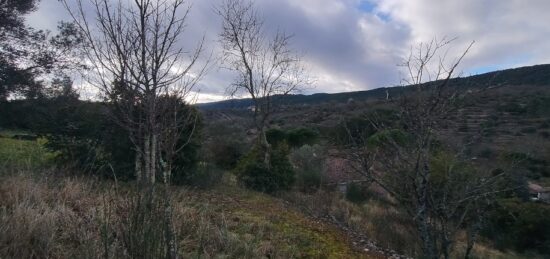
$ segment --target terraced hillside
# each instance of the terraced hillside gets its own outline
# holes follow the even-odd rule
[[[480,164],[489,163],[496,164],[510,156],[522,157],[528,168],[520,169],[533,180],[550,183],[550,65],[534,66],[493,72],[476,76],[453,79],[449,85],[465,94],[464,104],[453,115],[453,122],[440,132],[442,138],[449,143],[459,146],[464,146],[468,155]],[[349,118],[360,118],[375,110],[382,109],[392,109],[397,102],[388,101],[381,97],[381,91],[385,92],[385,88],[368,91],[325,95],[320,100],[316,95],[299,97],[294,96],[284,97],[288,99],[280,105],[271,120],[272,126],[278,128],[289,128],[304,127],[316,129],[323,133]],[[223,117],[226,122],[234,122],[241,127],[251,127],[250,112],[237,106],[227,109],[213,109],[225,103],[214,103],[205,106],[204,114],[213,121]],[[407,88],[398,87],[393,90],[406,94]],[[237,103],[247,102],[242,100]]]

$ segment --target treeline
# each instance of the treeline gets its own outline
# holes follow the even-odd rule
[[[55,153],[58,165],[74,167],[80,171],[111,178],[115,177],[120,180],[135,180],[134,165],[135,151],[125,129],[116,123],[111,117],[109,104],[101,102],[82,101],[74,97],[60,96],[61,97],[18,100],[7,102],[0,102],[0,108],[3,112],[0,118],[0,128],[23,130],[47,139],[46,146],[51,152]],[[193,173],[197,167],[199,156],[198,152],[201,140],[200,128],[202,124],[199,119],[196,133],[180,154],[177,161],[174,175],[172,179],[174,184],[183,184],[192,182]],[[188,111],[197,112],[193,107],[187,106]]]

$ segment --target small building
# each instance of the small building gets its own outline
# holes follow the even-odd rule
[[[534,183],[528,183],[528,187],[529,193],[531,200],[535,201],[539,201],[543,202],[550,203],[550,188],[546,188]]]

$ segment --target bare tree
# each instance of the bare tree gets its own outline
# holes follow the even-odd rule
[[[258,142],[265,150],[265,162],[269,165],[269,144],[266,138],[266,131],[269,126],[269,120],[273,110],[275,97],[295,92],[300,88],[311,84],[311,81],[301,63],[300,57],[291,50],[289,44],[291,37],[283,32],[278,31],[272,39],[266,34],[263,21],[253,3],[245,0],[224,0],[222,5],[216,11],[223,21],[222,30],[219,38],[223,48],[223,62],[228,65],[228,68],[238,73],[238,79],[227,89],[232,96],[239,95],[243,93],[249,96],[254,103],[253,114],[255,126],[258,131]]]
[[[135,147],[135,174],[140,183],[153,184],[162,169],[164,183],[168,183],[172,171],[175,154],[181,150],[193,133],[185,130],[186,126],[195,122],[197,114],[189,111],[189,107],[185,105],[192,89],[204,74],[206,65],[197,65],[203,50],[204,39],[200,39],[196,49],[189,54],[179,45],[190,9],[184,0],[167,1],[145,0],[124,1],[90,0],[85,3],[79,0],[72,4],[66,0],[61,0],[84,35],[85,41],[84,52],[92,71],[86,75],[89,83],[97,87],[107,103],[113,106],[115,121],[128,130],[130,138]],[[86,10],[85,5],[91,5],[91,10]],[[93,19],[87,14],[92,11]]]
[[[92,0],[86,1],[92,10],[85,9],[83,0],[77,0],[72,4],[67,0],[61,0],[84,35],[83,52],[92,71],[84,75],[89,83],[97,87],[107,103],[112,109],[113,120],[128,131],[135,150],[135,172],[140,188],[136,194],[135,211],[131,218],[137,228],[126,225],[130,239],[125,243],[129,253],[135,256],[177,258],[177,246],[171,217],[172,209],[167,187],[163,189],[163,213],[158,215],[154,208],[159,205],[153,188],[157,178],[161,178],[167,186],[170,182],[172,172],[177,154],[187,145],[194,134],[198,113],[187,104],[192,89],[205,73],[206,65],[201,66],[197,65],[203,51],[204,39],[200,39],[196,49],[189,53],[179,46],[190,9],[184,0],[140,0],[126,1]],[[152,222],[162,222],[162,226],[155,226],[146,231]],[[92,12],[93,19],[88,16],[88,11]],[[157,242],[159,238],[163,241],[161,245]]]
[[[496,193],[501,192],[497,184],[503,173],[494,174],[478,171],[467,162],[469,158],[465,157],[459,149],[440,144],[443,139],[442,128],[452,123],[451,117],[456,113],[464,94],[449,85],[461,61],[471,47],[473,43],[455,60],[449,63],[444,59],[451,41],[444,40],[440,41],[434,40],[412,50],[404,65],[409,77],[405,82],[411,86],[401,88],[403,93],[399,100],[396,114],[399,121],[388,121],[375,114],[367,118],[377,133],[355,143],[348,151],[348,156],[357,171],[363,175],[365,179],[379,185],[395,198],[411,217],[416,227],[424,258],[449,258],[456,242],[457,233],[467,229],[468,237],[467,248],[464,254],[469,257],[480,227],[483,212],[493,200]]]

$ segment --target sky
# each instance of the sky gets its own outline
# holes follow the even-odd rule
[[[550,63],[550,30],[548,14],[550,7],[550,0],[256,0],[256,7],[264,17],[267,35],[273,35],[278,29],[294,35],[291,42],[294,50],[303,55],[303,61],[316,83],[302,93],[307,94],[320,92],[329,93],[366,90],[399,85],[405,75],[399,66],[413,47],[436,38],[455,38],[446,56],[452,60],[460,55],[472,41],[476,41],[459,67],[460,75],[470,75],[508,68],[539,64]],[[222,24],[212,8],[219,5],[221,0],[188,0],[192,8],[188,20],[188,25],[181,44],[191,50],[200,38],[205,37],[207,51],[215,56],[219,55],[221,47],[217,40]],[[198,95],[198,103],[227,99],[226,90],[236,75],[213,63],[208,73],[195,89]],[[70,21],[68,13],[57,0],[42,0],[37,11],[27,17],[28,24],[36,28],[55,30],[58,20]]]

